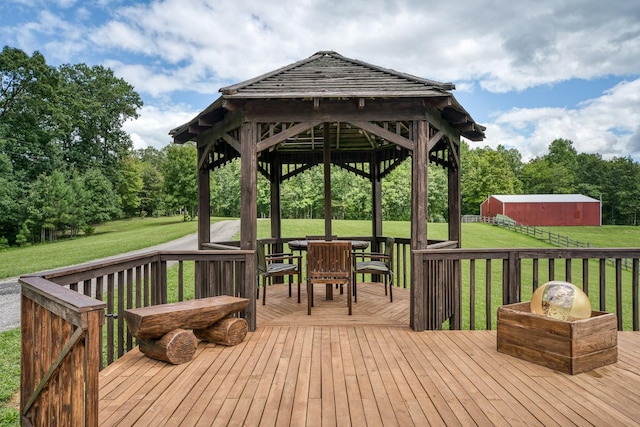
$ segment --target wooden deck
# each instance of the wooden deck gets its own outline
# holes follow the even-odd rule
[[[259,304],[258,329],[237,346],[227,347],[201,343],[194,359],[190,363],[174,366],[149,359],[135,349],[100,373],[100,421],[103,426],[288,425],[395,425],[399,426],[456,425],[559,425],[640,425],[640,332],[618,333],[619,362],[573,377],[496,352],[496,331],[443,331],[413,332],[408,326],[408,291],[394,288],[394,302],[390,304],[380,285],[359,285],[359,293],[353,316],[348,316],[344,296],[337,296],[334,301],[324,301],[321,286],[316,287],[316,306],[311,316],[307,316],[304,290],[301,305],[288,298],[285,284],[268,288],[266,307]]]

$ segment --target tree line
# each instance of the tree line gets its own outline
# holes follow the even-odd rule
[[[108,68],[83,64],[50,66],[39,52],[29,55],[19,49],[4,47],[0,58],[0,247],[50,241],[63,237],[92,233],[96,224],[119,218],[182,214],[185,220],[194,218],[197,207],[197,153],[193,143],[135,150],[130,137],[123,129],[124,122],[137,117],[143,102],[131,85],[119,78]],[[605,160],[598,154],[577,153],[571,140],[557,139],[550,143],[548,153],[524,163],[517,149],[472,147],[463,142],[461,150],[462,214],[478,214],[480,203],[492,194],[579,193],[603,200],[603,224],[636,224],[636,212],[640,206],[640,166],[629,157]],[[322,218],[324,211],[323,166],[317,166],[286,181],[281,190],[281,212],[285,218]],[[369,182],[337,167],[332,167],[332,196],[333,217],[341,219],[367,219],[371,217],[371,191]],[[240,215],[240,166],[237,160],[211,173],[211,212],[213,216],[236,217]],[[411,164],[410,158],[387,176],[382,183],[383,220],[410,220]],[[438,167],[429,167],[428,221],[447,221],[447,172]],[[269,182],[260,176],[258,180],[258,216],[268,217],[270,206]]]
[[[187,176],[195,178],[195,151],[172,146],[160,151],[154,149],[135,151],[130,137],[122,128],[126,120],[137,118],[142,101],[131,85],[119,78],[108,68],[82,64],[49,66],[41,53],[27,54],[19,49],[5,46],[0,55],[0,247],[56,240],[61,236],[74,236],[80,233],[91,234],[95,225],[112,219],[179,212],[193,212],[194,201],[185,202],[183,195],[184,189],[174,194],[176,182],[188,181],[187,185],[196,186]]]

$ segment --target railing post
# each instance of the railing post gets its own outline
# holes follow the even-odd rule
[[[503,304],[510,304],[520,302],[521,261],[520,259],[519,252],[510,250],[508,260],[504,263],[504,267],[508,271],[502,275],[506,279],[506,283],[503,284]]]
[[[21,312],[22,335],[21,340],[21,396],[20,413],[22,425],[69,425],[98,426],[98,411],[99,377],[101,354],[100,340],[104,318],[104,303],[62,287],[42,277],[20,277],[22,289]],[[56,392],[46,391],[51,384],[56,384]],[[48,331],[43,333],[43,327]]]

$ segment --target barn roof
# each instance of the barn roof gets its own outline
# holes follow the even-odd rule
[[[579,194],[531,194],[527,195],[492,195],[492,197],[504,203],[544,203],[577,202],[586,203],[599,202],[599,200]]]
[[[443,118],[464,137],[474,141],[483,140],[486,128],[476,123],[465,109],[460,105],[451,92],[456,86],[451,83],[444,83],[418,77],[366,63],[358,60],[347,58],[333,51],[320,51],[305,59],[251,79],[219,89],[221,96],[192,120],[169,131],[175,143],[182,143],[195,137],[204,123],[210,123],[220,121],[224,115],[226,103],[230,101],[293,99],[396,99],[403,98],[421,99],[430,105],[436,105]]]

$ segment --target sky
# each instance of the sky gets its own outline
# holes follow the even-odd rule
[[[254,77],[328,50],[368,63],[425,78],[455,84],[454,96],[478,123],[487,128],[484,142],[469,142],[471,148],[501,145],[519,150],[524,162],[546,154],[550,143],[557,138],[569,139],[578,153],[598,153],[605,159],[629,156],[640,162],[640,0],[468,0],[446,1],[424,0],[145,0],[1,0],[0,5],[0,39],[3,45],[19,48],[30,54],[39,50],[50,65],[72,64],[103,65],[134,86],[144,101],[139,118],[125,123],[136,148],[163,147],[170,143],[169,130],[190,120],[220,96],[218,89]]]

